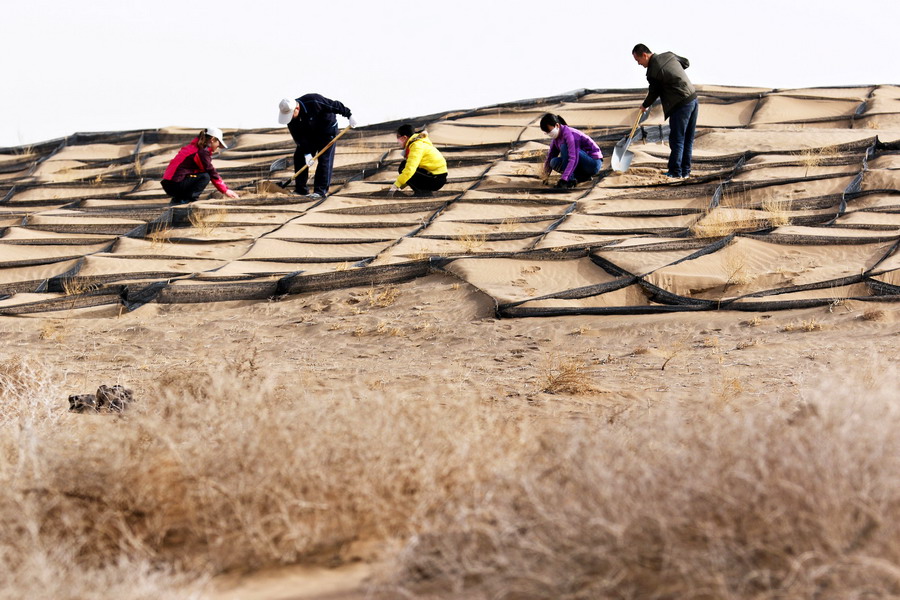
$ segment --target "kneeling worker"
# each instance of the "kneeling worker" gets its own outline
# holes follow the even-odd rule
[[[161,184],[166,194],[170,196],[172,204],[182,204],[196,201],[211,181],[218,191],[230,198],[239,198],[238,194],[229,189],[212,164],[212,155],[220,148],[227,148],[224,143],[222,131],[217,128],[207,128],[200,131],[197,136],[186,146],[182,147],[166,168]]]
[[[405,151],[405,158],[401,163],[398,170],[400,174],[390,189],[391,195],[408,185],[413,189],[415,196],[432,196],[434,191],[440,190],[446,184],[448,171],[446,161],[439,151],[434,147],[426,132],[414,133],[413,127],[409,124],[402,124],[397,131],[397,141]]]

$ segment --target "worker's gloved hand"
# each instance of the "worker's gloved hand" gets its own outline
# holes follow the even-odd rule
[[[351,128],[355,128],[357,126],[357,122],[353,116],[349,117],[349,125]]]
[[[311,154],[306,154],[304,157],[306,166],[310,168],[312,168],[316,161],[315,160]]]
[[[576,187],[577,182],[573,179],[570,180],[560,179],[557,183],[555,187],[561,189],[568,189]]]
[[[389,189],[389,196],[394,196],[399,190],[399,189],[396,185],[392,185]]]

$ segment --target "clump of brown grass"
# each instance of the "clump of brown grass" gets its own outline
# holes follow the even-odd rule
[[[208,236],[218,227],[224,222],[227,217],[227,210],[223,208],[215,209],[201,209],[193,210],[189,213],[188,220],[192,227],[196,228],[202,236]]]
[[[884,310],[876,309],[868,309],[861,314],[860,317],[861,320],[870,321],[880,321],[884,320],[885,314]]]
[[[493,598],[685,598],[701,596],[711,598],[848,598],[864,589],[874,597],[891,597],[899,580],[896,566],[900,558],[900,479],[896,475],[900,466],[900,411],[890,398],[889,385],[860,398],[843,383],[813,391],[809,410],[740,401],[747,394],[739,380],[726,380],[720,397],[699,398],[688,405],[665,404],[614,423],[546,424],[521,439],[520,449],[508,448],[509,461],[449,509],[430,515],[404,549],[396,582],[411,590],[419,583],[474,600]]]
[[[588,365],[584,362],[574,358],[562,359],[553,358],[545,370],[540,390],[545,393],[552,394],[564,393],[578,395],[596,391],[590,380]]]
[[[157,227],[147,234],[147,238],[151,243],[151,248],[157,248],[165,246],[170,241],[173,231],[166,223]]]
[[[810,332],[822,330],[824,326],[821,322],[813,318],[812,318],[790,323],[789,323],[784,326],[781,331],[784,332],[795,332],[797,331]]]
[[[95,291],[100,287],[98,283],[90,281],[84,278],[73,277],[69,278],[64,278],[62,281],[63,293],[67,296],[73,296],[88,293]]]
[[[61,341],[65,335],[67,328],[65,320],[48,320],[43,324],[39,333],[39,338],[42,340],[50,340]]]
[[[766,214],[769,224],[774,227],[786,226],[791,224],[790,210],[791,204],[789,200],[778,199],[774,197],[766,197],[762,203],[762,207]]]
[[[748,320],[741,322],[741,325],[745,327],[756,327],[761,324],[763,320],[761,316],[755,316]]]
[[[473,253],[480,248],[486,243],[486,234],[462,234],[455,238],[463,247],[466,253]]]
[[[801,165],[806,166],[804,177],[808,176],[810,168],[817,167],[823,164],[829,158],[837,154],[837,149],[832,146],[817,148],[811,148],[804,150],[799,153]]]
[[[750,228],[749,221],[745,222],[737,220],[732,216],[717,207],[707,212],[690,227],[690,231],[697,237],[702,238],[709,238],[724,237],[741,230]]]
[[[760,344],[760,340],[754,338],[747,340],[742,340],[737,343],[736,348],[737,350],[741,350],[756,346]]]
[[[377,308],[385,308],[393,305],[396,301],[400,294],[400,290],[395,286],[388,286],[377,290],[374,288],[369,288],[366,293],[365,297],[368,302],[369,306]]]
[[[157,379],[127,414],[104,420],[66,414],[62,377],[47,378],[27,364],[0,364],[0,447],[8,467],[0,468],[0,588],[31,584],[29,558],[64,562],[50,565],[80,580],[99,580],[98,570],[132,562],[135,587],[142,577],[140,564],[177,565],[199,579],[209,572],[309,560],[340,560],[341,549],[355,540],[380,540],[412,534],[416,514],[439,494],[453,495],[469,486],[472,451],[479,457],[477,471],[489,472],[501,461],[506,443],[494,444],[515,434],[499,415],[471,409],[468,398],[441,398],[441,402],[415,402],[415,396],[356,390],[353,386],[328,394],[302,392],[303,387],[277,386],[258,370],[171,371]],[[14,597],[44,597],[35,590]],[[124,594],[124,598],[153,597]]]
[[[510,233],[518,231],[522,226],[522,224],[514,218],[508,217],[504,218],[500,224],[499,229],[503,232]]]
[[[739,251],[734,246],[730,246],[724,250],[722,264],[722,268],[726,277],[726,281],[723,289],[723,293],[732,285],[745,285],[753,281],[754,278],[747,267],[745,255]]]

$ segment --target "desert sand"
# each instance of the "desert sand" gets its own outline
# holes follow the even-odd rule
[[[543,112],[557,112],[598,140],[608,163],[613,146],[630,128],[640,90],[590,91],[416,119],[450,161],[449,184],[432,198],[386,195],[400,158],[389,123],[351,131],[338,145],[332,195],[316,202],[279,189],[294,167],[269,172],[269,165],[294,150],[285,129],[226,132],[235,145],[213,160],[240,200],[209,194],[190,206],[171,208],[157,181],[167,161],[195,132],[189,128],[78,136],[0,152],[0,327],[4,340],[0,442],[7,460],[0,473],[1,586],[14,598],[42,593],[60,598],[356,599],[370,597],[475,598],[846,597],[865,588],[874,597],[890,597],[900,584],[900,448],[896,439],[900,306],[900,87],[878,86],[789,90],[703,86],[693,177],[676,183],[665,179],[666,126],[658,106],[637,133],[632,168],[562,191],[540,185],[538,171],[548,143],[536,124]],[[123,385],[135,399],[121,415],[68,413],[69,394],[91,394],[101,385]]]

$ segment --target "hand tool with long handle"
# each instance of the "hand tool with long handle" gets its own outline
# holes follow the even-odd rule
[[[630,165],[633,155],[628,149],[639,124],[645,120],[649,115],[650,109],[639,113],[629,134],[625,139],[618,142],[614,148],[611,163],[613,170],[619,172],[626,172]]]
[[[316,160],[332,146],[341,137],[352,128],[348,126],[340,132],[326,145],[313,157],[314,162]],[[289,179],[284,182],[279,184],[280,188],[285,188],[299,175],[309,168],[309,165],[305,165],[293,174]]]

